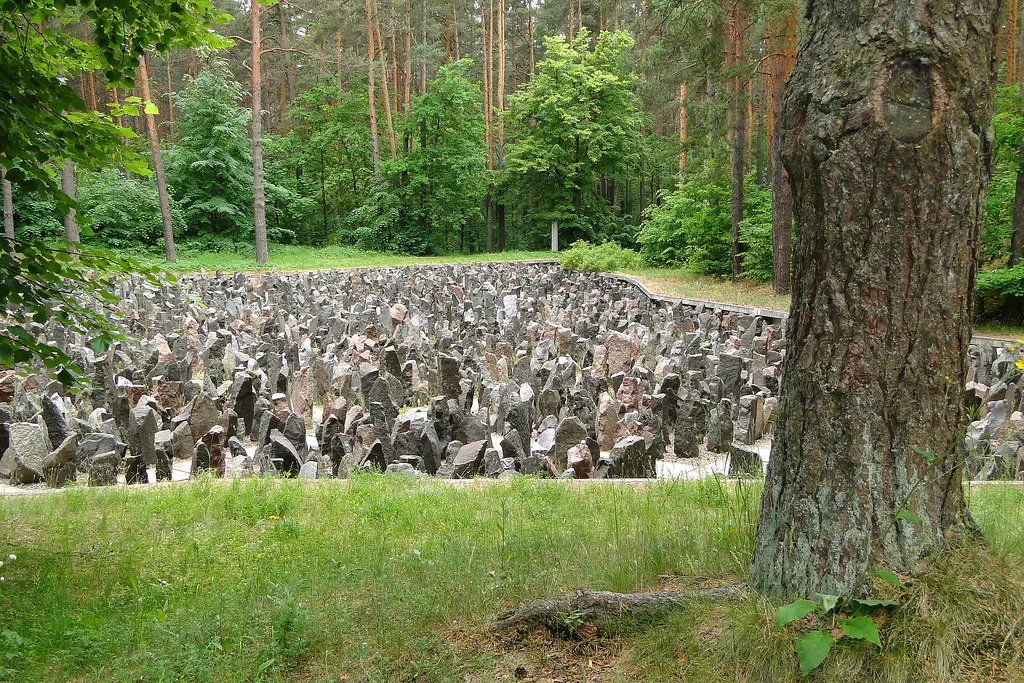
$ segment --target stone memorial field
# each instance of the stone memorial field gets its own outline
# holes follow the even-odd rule
[[[777,417],[785,322],[778,313],[651,296],[637,284],[612,276],[566,271],[550,263],[505,263],[297,273],[181,276],[175,285],[154,286],[137,277],[119,281],[116,286],[128,338],[101,354],[59,327],[37,327],[34,332],[68,352],[92,382],[74,393],[39,370],[35,375],[5,371],[0,379],[0,480],[12,484],[58,487],[74,481],[97,485],[185,479],[209,471],[215,476],[276,475],[309,479],[342,477],[359,470],[459,479],[529,475],[582,479],[759,475],[768,457],[771,429]],[[1013,341],[979,340],[972,346],[965,447],[972,479],[1019,478],[1024,452],[1020,356]]]

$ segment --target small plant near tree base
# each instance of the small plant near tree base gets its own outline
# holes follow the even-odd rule
[[[867,599],[827,594],[819,594],[814,601],[801,598],[782,606],[775,611],[774,627],[783,627],[803,619],[814,612],[822,621],[831,619],[829,630],[815,629],[804,633],[794,644],[801,672],[806,675],[821,665],[826,660],[834,643],[844,636],[867,641],[881,648],[880,631],[873,615],[882,610],[899,607],[901,602],[885,599]],[[923,524],[923,519],[908,510],[908,504],[918,487],[914,486],[908,493],[907,498],[898,508],[892,520],[878,541],[879,548],[900,520],[919,526]],[[904,584],[895,573],[887,569],[874,571],[873,576],[896,588],[905,588]],[[926,464],[926,470],[934,470],[937,460],[930,449],[914,445],[912,449]],[[872,574],[867,573],[857,583],[859,588]]]
[[[898,601],[877,599],[873,600],[850,598],[834,595],[820,594],[815,601],[799,599],[780,607],[775,614],[774,625],[780,628],[801,620],[812,614],[816,614],[820,620],[830,624],[829,629],[816,629],[805,632],[794,644],[801,672],[806,675],[821,665],[827,658],[835,642],[844,637],[863,640],[881,647],[880,631],[873,615],[877,611],[900,606]],[[893,572],[882,571],[875,574],[881,579],[896,586],[903,585]]]

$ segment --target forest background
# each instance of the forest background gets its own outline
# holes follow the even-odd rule
[[[800,36],[803,7],[795,0],[650,1],[592,0],[367,0],[359,4],[285,0],[265,5],[216,0],[224,16],[211,47],[178,47],[140,61],[133,89],[120,87],[86,65],[68,76],[86,111],[108,117],[149,167],[52,168],[75,203],[75,214],[14,172],[4,181],[5,231],[16,239],[46,240],[63,238],[138,256],[161,250],[167,260],[195,252],[235,252],[265,263],[267,243],[352,246],[363,250],[425,255],[547,249],[555,221],[562,246],[580,242],[576,264],[613,269],[619,264],[682,267],[699,274],[772,282],[777,294],[789,292],[792,216],[776,121]],[[981,315],[1019,320],[1024,298],[1024,68],[1021,5],[1007,0],[996,58],[1000,82],[995,117],[995,166],[987,200],[978,289]],[[86,40],[87,23],[62,27]]]

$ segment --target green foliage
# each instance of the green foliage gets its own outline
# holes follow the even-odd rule
[[[247,127],[251,118],[251,111],[241,106],[242,86],[232,80],[223,62],[214,62],[175,95],[177,142],[169,148],[165,156],[168,184],[186,220],[181,236],[220,235],[236,239],[246,238],[252,231],[252,159]]]
[[[163,52],[173,44],[223,45],[227,42],[206,30],[207,25],[226,18],[210,0],[153,0],[142,11],[132,0],[113,0],[99,4],[91,0],[30,0],[5,3],[0,9],[0,70],[5,76],[0,83],[0,120],[3,124],[0,158],[9,170],[9,179],[26,192],[37,192],[54,198],[63,213],[70,203],[60,191],[54,165],[67,159],[84,168],[95,168],[112,161],[127,165],[141,165],[141,159],[122,144],[121,136],[134,136],[130,130],[118,128],[107,114],[90,112],[71,86],[80,71],[99,69],[111,84],[133,85],[138,56],[151,46]],[[80,39],[69,27],[78,24],[88,26],[89,40]]]
[[[466,250],[477,245],[468,243],[482,219],[482,204],[488,180],[483,115],[479,105],[481,97],[480,86],[469,81],[465,74],[472,62],[466,59],[440,68],[437,79],[429,82],[427,94],[415,98],[400,130],[407,140],[419,142],[397,159],[384,164],[382,182],[375,187],[369,201],[352,214],[360,246],[368,249],[414,254],[427,254]]]
[[[645,259],[653,265],[676,266],[688,266],[699,274],[725,275],[730,273],[731,244],[730,191],[725,182],[711,182],[695,179],[685,183],[674,192],[668,195],[660,206],[653,206],[648,209],[645,221],[638,236]]]
[[[55,377],[70,387],[82,369],[72,363],[70,358],[58,348],[39,340],[37,326],[51,320],[55,321],[69,333],[82,334],[97,353],[105,351],[113,340],[124,337],[118,327],[108,317],[110,305],[119,301],[110,290],[106,273],[132,270],[143,273],[155,284],[156,279],[153,273],[124,258],[96,251],[84,250],[79,255],[64,246],[52,246],[39,241],[17,241],[14,250],[0,249],[0,271],[5,275],[0,281],[0,300],[6,303],[6,320],[0,339],[0,364],[10,366],[25,365],[37,357],[47,368],[56,370]],[[101,305],[95,308],[83,306],[76,297],[94,297]]]
[[[830,618],[832,629],[837,625],[846,637],[866,641],[882,648],[878,626],[868,612],[881,608],[899,606],[897,602],[886,600],[859,600],[824,594],[817,596],[817,601],[799,599],[778,608],[775,613],[774,626],[780,628],[801,620],[815,613],[819,622]],[[814,629],[806,632],[794,643],[801,673],[805,675],[822,665],[832,650],[834,639],[833,633],[824,629]]]
[[[982,298],[989,297],[1024,297],[1024,261],[1011,268],[1004,268],[979,272],[976,287],[977,296]]]
[[[642,246],[641,252],[649,263],[660,266],[684,266],[698,274],[727,275],[731,273],[731,193],[727,177],[700,176],[689,180],[667,196],[662,204],[650,207],[637,239]],[[748,176],[745,183],[744,202],[744,219],[740,226],[743,251],[743,276],[760,283],[770,282],[772,277],[771,191],[760,187]]]
[[[50,195],[42,191],[25,191],[19,186],[15,186],[13,193],[13,208],[16,238],[20,240],[57,240],[63,238],[64,233],[60,218],[61,214],[56,200]]]
[[[334,79],[324,77],[316,80],[293,100],[289,109],[291,128],[287,136],[265,138],[265,169],[273,184],[290,192],[292,197],[287,201],[278,198],[273,191],[268,191],[268,221],[272,230],[276,226],[293,232],[297,243],[321,246],[332,241],[353,241],[347,220],[350,213],[365,201],[365,189],[372,180],[372,173],[367,96],[362,89],[352,92],[341,90]]]
[[[59,189],[59,167],[68,161],[85,170],[116,164],[137,173],[148,173],[142,158],[124,145],[122,137],[134,137],[132,131],[115,126],[109,114],[90,112],[71,86],[83,71],[100,70],[109,84],[131,87],[140,54],[151,47],[163,52],[173,45],[227,45],[227,41],[207,30],[209,25],[226,17],[208,0],[153,0],[141,8],[130,0],[110,0],[99,4],[91,0],[32,0],[24,2],[7,2],[0,6],[0,95],[0,162],[16,190],[42,205],[53,203],[53,215],[62,216],[77,205]],[[0,334],[0,363],[16,365],[38,358],[57,371],[57,377],[70,385],[75,369],[64,354],[40,341],[27,327],[54,319],[68,330],[92,337],[101,348],[120,333],[100,307],[82,305],[67,294],[72,291],[106,300],[112,298],[106,280],[93,272],[134,268],[126,260],[84,250],[79,259],[72,253],[80,247],[50,246],[41,241],[48,229],[41,220],[23,227],[13,249],[0,252],[0,302],[6,310],[6,328]],[[113,114],[129,113],[141,103],[132,102]]]
[[[772,217],[772,193],[768,187],[760,187],[754,182],[752,176],[747,176],[744,192],[744,218],[740,225],[740,235],[743,246],[742,273],[744,277],[760,283],[771,283],[773,278],[773,240]]]
[[[512,138],[506,158],[507,184],[505,195],[515,202],[535,244],[541,244],[551,222],[557,220],[568,243],[581,239],[600,239],[611,235],[613,208],[597,188],[602,174],[613,175],[637,164],[639,159],[639,129],[642,119],[634,90],[635,78],[628,60],[632,40],[626,32],[600,33],[591,49],[588,31],[580,30],[571,46],[562,37],[545,38],[545,57],[537,66],[534,80],[511,97],[507,117]]]
[[[566,269],[595,272],[608,272],[632,270],[642,268],[645,264],[643,258],[635,251],[623,248],[614,242],[606,242],[600,245],[594,245],[585,241],[577,241],[568,249],[559,254],[561,266]]]
[[[992,175],[985,201],[985,216],[981,239],[981,264],[986,265],[1004,265],[1008,256],[1012,226],[1013,208],[1018,173],[1024,163],[1024,99],[1017,84],[1004,84],[997,87],[995,100],[996,106],[993,122],[995,138]]]
[[[157,189],[154,180],[126,174],[112,168],[107,168],[95,173],[82,173],[78,190],[78,201],[84,215],[88,217],[93,234],[92,238],[86,241],[112,248],[141,251],[162,244],[162,224]],[[172,204],[172,224],[180,227],[183,223],[183,217],[176,205]]]
[[[795,648],[799,663],[801,673],[806,675],[819,666],[824,662],[831,650],[833,642],[831,635],[823,631],[818,630],[808,632],[797,641]]]

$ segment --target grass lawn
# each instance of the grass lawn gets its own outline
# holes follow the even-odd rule
[[[734,284],[727,278],[696,275],[684,269],[662,269],[645,268],[626,272],[643,281],[651,291],[669,295],[785,311],[789,310],[790,296],[780,296],[773,293],[771,285],[763,285],[752,281],[742,280]]]
[[[419,257],[362,251],[354,248],[340,246],[317,248],[287,245],[271,244],[269,248],[269,263],[261,267],[266,270],[274,268],[284,271],[294,271],[339,268],[375,267],[438,263],[464,263],[490,261],[552,259],[552,252],[507,252],[491,254],[449,255],[438,257]],[[148,265],[172,272],[194,272],[204,269],[208,271],[222,270],[230,272],[256,269],[257,265],[251,252],[199,252],[183,249],[176,264],[169,264],[160,257],[146,256],[139,259]]]
[[[274,480],[201,481],[144,491],[78,489],[54,495],[0,499],[0,552],[18,557],[0,569],[0,679],[15,681],[670,681],[797,681],[794,641],[810,620],[780,630],[771,625],[775,604],[753,594],[725,607],[698,603],[651,627],[565,642],[541,632],[497,638],[487,631],[496,614],[526,600],[581,588],[634,591],[663,586],[713,586],[744,581],[750,553],[760,487],[708,481],[630,486],[570,484],[525,478],[488,485],[455,487],[443,483],[373,475],[314,483]],[[939,558],[930,574],[889,595],[902,601],[882,626],[883,647],[842,639],[813,681],[1024,680],[1019,616],[1024,612],[1024,490],[991,485],[972,491],[971,506],[990,543],[991,554],[967,547]]]

